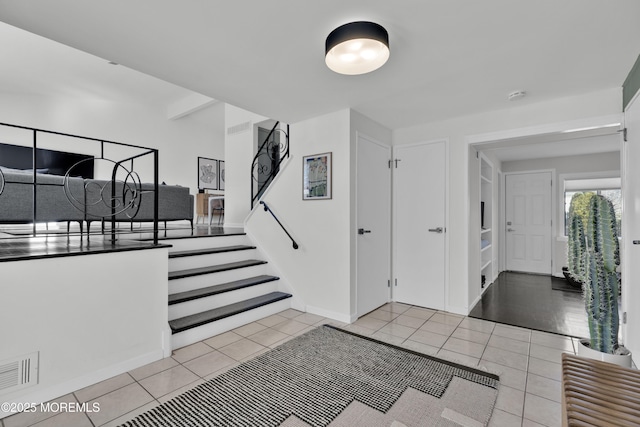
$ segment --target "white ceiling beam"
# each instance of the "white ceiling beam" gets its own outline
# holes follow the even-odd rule
[[[176,120],[181,118],[219,102],[218,100],[206,96],[198,93],[192,93],[186,97],[171,104],[167,108],[168,120]]]

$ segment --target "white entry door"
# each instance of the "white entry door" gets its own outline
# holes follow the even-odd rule
[[[446,226],[445,221],[446,181],[446,142],[433,143],[394,147],[394,204],[395,244],[393,300],[401,302],[441,310],[445,309],[445,238]]]
[[[365,314],[390,301],[390,289],[389,285],[391,257],[390,258],[391,212],[391,184],[389,162],[391,155],[391,148],[358,134],[357,143],[357,224],[358,233],[356,245],[357,257],[357,286],[356,290],[357,312],[358,317]]]
[[[623,341],[625,346],[636,355],[640,355],[640,310],[637,305],[640,300],[640,288],[639,284],[640,272],[640,169],[638,165],[640,161],[640,91],[625,109],[626,140],[623,144],[622,188],[623,194],[622,233],[621,273],[622,287],[622,310],[626,315],[626,323],[621,319]]]
[[[551,236],[552,232],[551,213],[551,172],[506,174],[506,255],[507,270],[546,274],[551,274]]]

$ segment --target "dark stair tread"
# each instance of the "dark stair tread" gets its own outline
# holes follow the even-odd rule
[[[256,297],[246,300],[192,315],[170,321],[169,323],[173,334],[177,333],[241,313],[273,303],[291,297],[291,295],[283,292],[271,292],[271,293]]]
[[[230,270],[266,264],[266,261],[258,260],[245,260],[241,261],[211,266],[169,272],[168,279],[171,280],[195,276],[220,272]]]
[[[244,279],[216,285],[169,295],[169,305],[172,305],[197,299],[232,291],[245,288],[278,280],[280,279],[275,276],[265,275],[261,275]]]
[[[196,229],[188,233],[181,235],[180,234],[174,235],[168,235],[165,233],[171,233],[175,230],[168,229],[170,230],[160,231],[166,234],[158,236],[158,239],[163,241],[170,240],[193,239],[194,238],[214,238],[232,236],[243,236],[247,234],[242,230],[228,231],[222,231],[218,233],[212,234],[206,233],[200,234],[200,230]],[[153,240],[153,238],[143,238],[139,241],[149,241]]]
[[[169,253],[169,259],[176,258],[212,254],[230,252],[255,249],[257,248],[255,246],[239,245],[232,246],[192,250],[178,251]]]

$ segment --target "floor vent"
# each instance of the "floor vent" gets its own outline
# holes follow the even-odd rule
[[[244,132],[245,132],[251,129],[251,122],[249,121],[247,122],[241,123],[227,128],[227,135],[238,134]]]
[[[0,362],[0,394],[11,392],[21,388],[37,384],[38,382],[38,368],[39,356],[38,351],[30,354],[6,360]]]

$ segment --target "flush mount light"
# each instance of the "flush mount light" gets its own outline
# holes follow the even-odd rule
[[[381,25],[371,22],[359,21],[345,24],[332,31],[326,39],[325,62],[330,69],[340,74],[353,75],[364,74],[380,68],[389,58],[389,43],[387,31]]]

